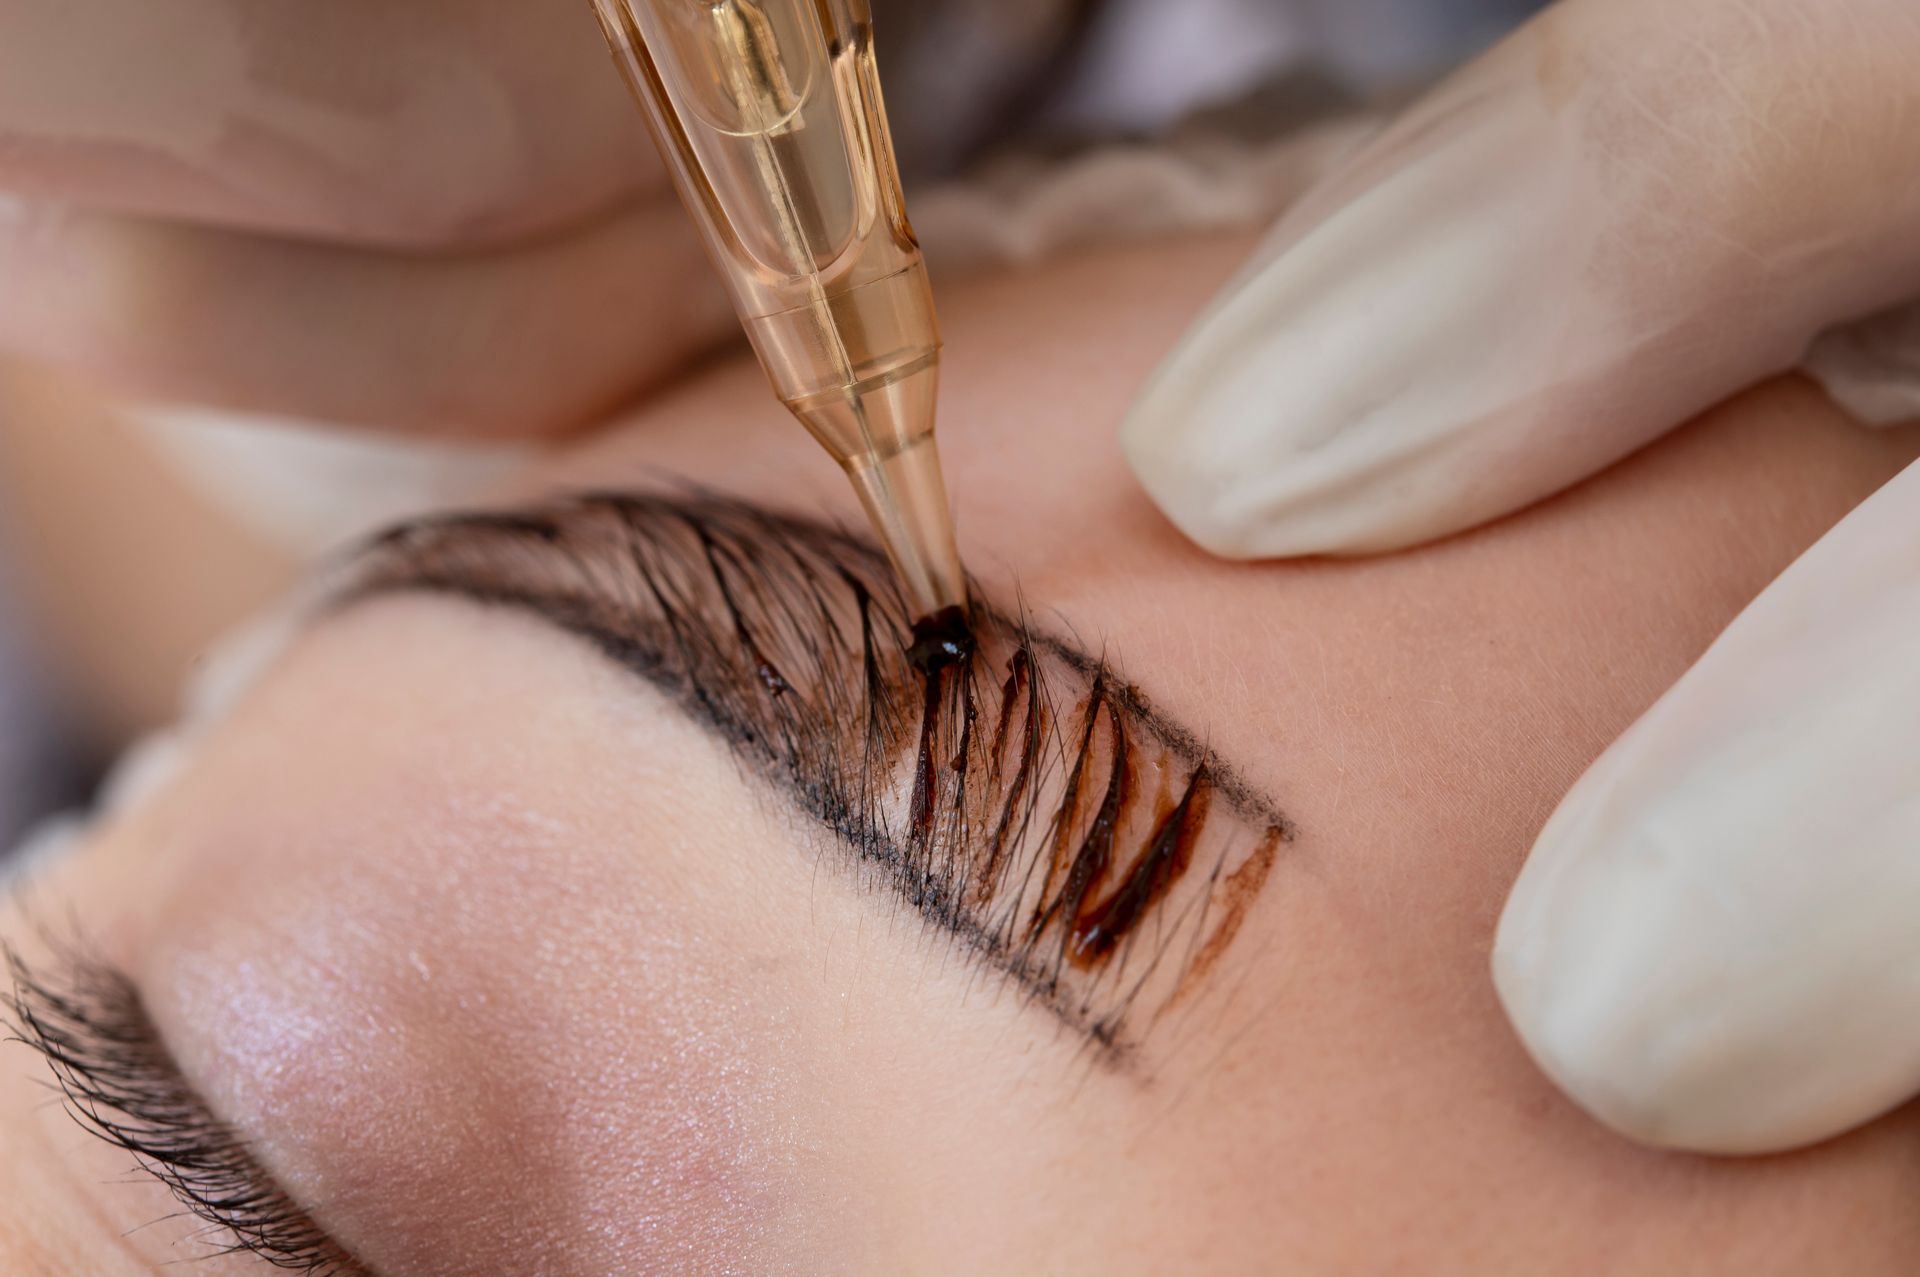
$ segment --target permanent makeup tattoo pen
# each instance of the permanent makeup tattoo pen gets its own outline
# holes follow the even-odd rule
[[[780,399],[844,467],[919,617],[941,620],[964,636],[965,590],[934,433],[940,338],[928,278],[905,208],[876,70],[868,0],[594,0],[615,55],[644,107],[681,193],[726,280],[749,337]]]

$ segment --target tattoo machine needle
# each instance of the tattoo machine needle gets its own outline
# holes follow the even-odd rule
[[[730,290],[743,324],[779,398],[836,459],[851,480],[919,618],[933,617],[965,606],[965,589],[934,433],[941,342],[927,272],[906,213],[874,59],[869,0],[594,0],[617,60],[644,107],[677,186]]]

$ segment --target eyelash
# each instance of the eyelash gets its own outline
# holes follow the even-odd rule
[[[212,1114],[170,1058],[130,979],[114,969],[66,948],[45,968],[30,967],[12,948],[3,950],[11,987],[0,1002],[12,1024],[11,1038],[37,1051],[49,1066],[68,1113],[85,1130],[132,1155],[140,1167],[167,1188],[186,1211],[209,1226],[211,1255],[246,1254],[305,1277],[368,1277],[365,1271],[271,1180],[236,1133]]]
[[[586,494],[546,510],[448,517],[406,526],[380,539],[352,570],[342,599],[426,589],[535,612],[640,673],[794,790],[805,810],[852,847],[859,863],[879,869],[912,907],[1001,968],[1110,1057],[1125,1053],[1121,1026],[1150,977],[1166,992],[1152,1014],[1168,1011],[1232,938],[1291,827],[1215,757],[1147,706],[1144,697],[1107,667],[1035,632],[1023,617],[978,610],[975,635],[1001,655],[964,660],[933,680],[907,675],[908,616],[880,555],[838,529],[698,492],[688,497]],[[1050,669],[1079,684],[1066,713],[1053,703]],[[1197,856],[1210,805],[1233,813]],[[1175,909],[1175,887],[1192,866],[1196,884]],[[1235,824],[1252,830],[1252,849],[1233,846]],[[1154,762],[1163,768],[1159,785],[1141,783]],[[903,755],[911,759],[905,785],[894,766]]]

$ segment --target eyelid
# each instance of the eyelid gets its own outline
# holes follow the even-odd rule
[[[10,988],[0,996],[0,1018],[10,1022],[13,1039],[37,1051],[50,1069],[68,1112],[82,1129],[131,1155],[140,1169],[164,1186],[186,1212],[215,1230],[205,1238],[211,1256],[247,1253],[279,1268],[321,1277],[373,1277],[346,1249],[327,1235],[254,1158],[242,1137],[211,1111],[182,1073],[150,1018],[131,978],[70,945],[56,945],[50,962],[31,966],[12,946],[0,944]]]
[[[1035,630],[1022,615],[975,608],[976,656],[928,685],[908,666],[908,614],[880,552],[837,529],[706,493],[689,495],[591,494],[539,509],[441,518],[396,529],[369,548],[340,585],[341,601],[396,591],[434,590],[533,613],[582,638],[661,689],[829,830],[860,864],[877,868],[908,905],[1004,972],[1113,1062],[1127,1055],[1146,1026],[1187,1002],[1238,930],[1293,827],[1275,807],[1099,660]],[[1017,751],[999,728],[1020,725]]]

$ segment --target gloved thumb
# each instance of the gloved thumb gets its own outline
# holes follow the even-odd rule
[[[1282,220],[1264,249],[1151,381],[1123,430],[1123,444],[1142,483],[1178,526],[1209,551],[1236,557],[1377,552],[1446,535],[1522,507],[1581,479],[1745,386],[1795,365],[1823,329],[1920,294],[1920,7],[1911,0],[1697,0],[1566,0],[1433,94]]]
[[[1544,828],[1507,904],[1493,954],[1496,985],[1515,1027],[1543,1068],[1580,1103],[1609,1124],[1645,1141],[1708,1152],[1747,1153],[1783,1149],[1840,1133],[1920,1092],[1920,660],[1920,462],[1837,526],[1761,595],[1678,684],[1586,773]]]

